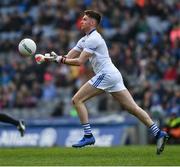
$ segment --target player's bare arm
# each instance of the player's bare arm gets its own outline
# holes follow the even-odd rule
[[[69,57],[63,58],[62,56],[62,59],[60,61],[65,64],[75,66],[79,66],[83,64],[90,58],[92,54],[85,51],[84,51],[82,52],[81,52],[80,56],[76,58],[67,58]]]
[[[67,53],[69,54],[65,55],[66,58],[71,59],[79,57],[81,52],[78,51],[74,49],[72,49]]]

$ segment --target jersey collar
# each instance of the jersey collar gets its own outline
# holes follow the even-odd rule
[[[86,35],[88,36],[89,35],[97,29],[93,29]]]

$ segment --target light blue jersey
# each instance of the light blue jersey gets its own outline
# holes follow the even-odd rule
[[[107,46],[104,40],[100,34],[94,29],[87,35],[86,35],[79,40],[77,44],[73,49],[74,49],[81,52],[84,51],[85,51],[92,54],[92,55],[89,59],[90,62],[92,66],[93,70],[96,74],[99,73],[113,73],[118,71],[118,69],[113,64],[109,55]]]
[[[88,81],[91,85],[99,89],[106,90],[104,91],[111,92],[115,92],[120,91],[126,89],[124,85],[123,80],[121,74],[117,68],[113,64],[109,55],[107,46],[104,40],[100,34],[94,29],[91,32],[80,39],[77,44],[73,49],[80,52],[85,51],[92,54],[92,55],[89,59],[89,60],[96,75]]]

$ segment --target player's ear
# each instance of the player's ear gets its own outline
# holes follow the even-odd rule
[[[95,19],[91,19],[91,24],[92,26],[96,26],[97,24]]]

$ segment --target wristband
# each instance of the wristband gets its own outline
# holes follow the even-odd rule
[[[66,58],[67,57],[62,57],[61,59],[61,63],[65,64]]]

